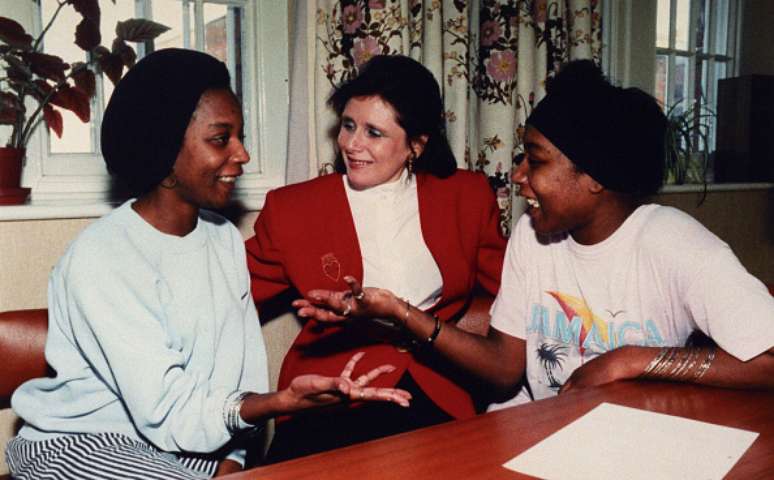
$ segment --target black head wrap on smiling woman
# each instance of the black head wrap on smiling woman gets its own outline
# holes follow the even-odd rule
[[[547,95],[534,109],[527,120],[528,125],[535,128],[560,150],[579,168],[610,190],[636,196],[653,195],[660,187],[664,176],[665,144],[667,120],[656,99],[637,88],[622,88],[611,85],[597,66],[591,60],[578,60],[566,64],[547,85]]]
[[[230,89],[229,74],[224,63],[207,54],[191,50],[177,49],[163,49],[147,55],[128,71],[117,86],[104,113],[101,131],[101,148],[108,170],[136,194],[143,194],[155,188],[171,171],[182,145],[185,132],[202,94],[208,89]]]

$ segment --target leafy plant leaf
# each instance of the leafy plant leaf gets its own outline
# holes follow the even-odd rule
[[[90,101],[86,94],[80,90],[63,84],[51,99],[51,103],[71,111],[76,114],[81,121],[86,123],[90,121]]]
[[[119,55],[108,52],[108,53],[99,57],[98,62],[100,69],[103,71],[115,86],[122,76],[123,68],[123,61]]]
[[[58,138],[61,138],[63,131],[63,119],[61,113],[55,109],[50,105],[45,105],[43,109],[43,117],[48,129],[54,131]]]
[[[30,50],[32,45],[33,38],[28,34],[26,32],[21,24],[11,19],[4,17],[0,17],[0,41],[1,41],[12,47],[24,50]]]
[[[127,68],[131,68],[134,64],[136,60],[136,54],[133,48],[126,43],[120,38],[116,38],[112,45],[112,53],[116,54],[120,56],[123,63]]]
[[[34,97],[40,102],[44,101],[45,98],[53,91],[53,87],[45,80],[41,79],[36,79],[33,83],[34,87],[31,92]]]
[[[85,51],[89,51],[100,44],[101,40],[101,34],[99,28],[99,22],[87,18],[83,18],[76,28],[75,37],[75,44]]]
[[[117,38],[126,41],[137,42],[141,42],[154,39],[159,35],[169,30],[169,27],[146,19],[130,19],[125,21],[119,21],[116,26],[116,32]]]
[[[5,92],[0,92],[0,124],[12,124],[16,122],[18,113],[24,109],[20,107],[18,99],[15,95]]]
[[[75,72],[71,75],[75,83],[75,86],[86,94],[90,98],[94,96],[96,89],[96,79],[94,73],[87,68],[86,64],[80,62],[72,65],[72,71]]]
[[[8,65],[6,73],[9,79],[16,81],[26,81],[32,78],[32,72],[26,64],[19,58],[13,55],[8,55],[4,57]]]
[[[103,56],[108,55],[110,54],[110,50],[109,50],[105,47],[101,45],[100,45],[95,48],[93,52],[94,56],[98,59],[102,57]]]
[[[83,16],[84,19],[89,20],[99,25],[100,18],[101,14],[98,0],[68,0],[67,3],[73,5],[74,9]]]
[[[69,68],[69,65],[63,61],[60,57],[38,52],[27,52],[23,54],[22,58],[29,66],[32,72],[42,77],[62,82],[65,78],[65,70]]]

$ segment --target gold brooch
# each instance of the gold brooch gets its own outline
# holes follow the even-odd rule
[[[327,253],[321,257],[321,260],[323,272],[328,278],[335,282],[339,281],[341,270],[341,266],[338,260],[333,253]]]

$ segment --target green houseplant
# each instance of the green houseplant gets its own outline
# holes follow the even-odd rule
[[[0,79],[0,124],[11,126],[11,133],[6,146],[0,149],[0,204],[24,203],[30,190],[20,187],[21,171],[26,147],[32,134],[42,121],[52,133],[62,137],[63,121],[60,109],[71,110],[82,122],[89,122],[91,117],[91,100],[96,92],[96,74],[104,73],[115,85],[122,76],[125,68],[132,67],[136,58],[135,50],[126,42],[143,42],[154,38],[169,28],[145,19],[130,19],[116,24],[116,36],[109,49],[103,46],[99,27],[101,13],[98,0],[58,0],[53,14],[36,37],[31,36],[17,21],[0,16],[0,59],[5,73]],[[86,53],[85,60],[67,63],[62,58],[42,52],[44,37],[64,8],[72,8],[82,17],[74,32],[74,43]],[[28,98],[34,102],[34,107],[30,108]]]
[[[666,183],[680,185],[689,183],[706,185],[709,163],[709,135],[712,119],[717,115],[703,103],[688,103],[681,101],[668,108],[666,115],[668,120],[666,146]]]

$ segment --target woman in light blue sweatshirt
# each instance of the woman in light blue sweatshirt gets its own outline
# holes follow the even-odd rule
[[[150,54],[131,69],[118,85],[105,112],[102,128],[102,152],[110,172],[137,196],[86,228],[67,250],[51,274],[49,285],[49,333],[44,353],[56,376],[31,380],[19,387],[12,399],[13,408],[25,424],[6,450],[11,473],[16,479],[59,478],[171,479],[208,478],[243,468],[247,433],[272,416],[348,400],[390,401],[407,406],[410,395],[402,390],[367,387],[369,381],[393,367],[384,365],[354,380],[349,378],[360,355],[351,360],[339,378],[304,375],[280,392],[268,393],[267,361],[259,321],[252,300],[242,238],[236,228],[220,215],[206,210],[225,207],[249,157],[242,143],[243,120],[238,100],[229,87],[229,75],[224,64],[208,55],[188,50],[168,49]]]

